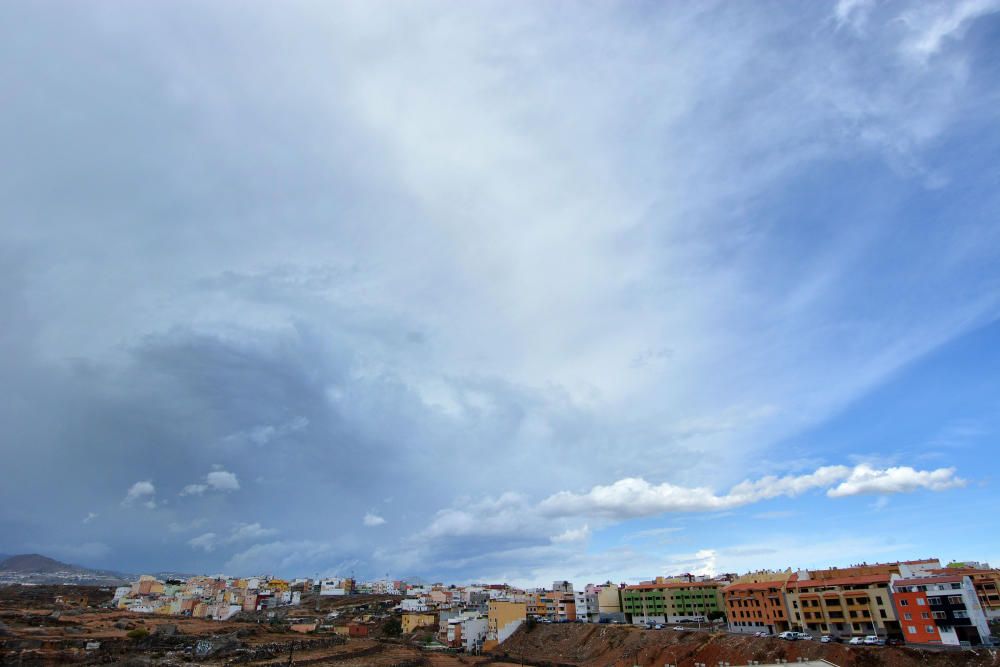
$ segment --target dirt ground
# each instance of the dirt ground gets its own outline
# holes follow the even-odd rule
[[[721,633],[643,629],[624,626],[581,624],[538,625],[530,630],[523,628],[490,655],[482,656],[427,652],[414,643],[384,640],[375,626],[372,638],[347,640],[330,634],[301,635],[251,618],[223,622],[179,617],[136,614],[93,606],[111,599],[107,591],[74,587],[70,593],[87,593],[88,608],[63,607],[54,603],[57,595],[68,593],[66,586],[0,588],[0,664],[39,665],[75,664],[224,665],[287,665],[290,652],[294,665],[334,665],[341,667],[441,667],[533,665],[539,667],[662,667],[666,664],[693,667],[694,663],[745,665],[752,660],[771,664],[782,658],[793,664],[800,658],[823,658],[840,667],[1000,667],[1000,650],[944,652],[906,648],[854,647],[808,641],[790,642]],[[319,601],[320,613],[337,609],[342,615],[365,614],[387,600],[352,598]],[[217,655],[193,660],[192,648],[203,639],[228,642],[228,647]],[[295,615],[316,614],[316,599],[288,611]],[[147,640],[130,640],[127,631],[143,627],[151,633]],[[87,651],[85,645],[97,640],[101,649]]]
[[[947,667],[962,665],[978,667],[1000,667],[1000,651],[987,649],[972,651],[938,651],[890,647],[857,647],[808,641],[789,642],[775,638],[761,638],[723,633],[643,629],[624,626],[581,624],[537,625],[530,631],[523,627],[499,648],[494,655],[516,662],[522,655],[533,663],[577,667],[661,667],[666,664],[691,667],[697,662],[713,665],[723,661],[736,665],[747,665],[751,660],[772,664],[782,659],[794,664],[799,658],[827,660],[840,667]]]
[[[251,619],[220,621],[132,613],[100,607],[111,599],[111,592],[92,587],[42,586],[12,586],[0,588],[0,664],[36,665],[89,664],[111,664],[287,665],[290,653],[295,665],[336,665],[340,667],[455,667],[502,663],[490,657],[430,653],[414,645],[379,640],[379,627],[374,627],[372,639],[345,639],[330,633],[303,635]],[[282,609],[282,613],[298,616],[323,615],[337,609],[343,619],[366,614],[385,603],[393,604],[396,600],[383,596],[352,596],[348,598],[307,598],[301,606]],[[194,660],[191,650],[200,639],[232,637],[232,648],[217,656]],[[73,607],[55,604],[56,596],[69,594],[74,600],[85,594],[89,601],[87,607]],[[146,629],[150,634],[148,639],[138,641],[127,638],[132,629]],[[87,651],[86,644],[97,641],[102,645],[99,649]]]

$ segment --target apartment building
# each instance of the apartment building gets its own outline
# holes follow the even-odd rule
[[[720,583],[714,581],[678,582],[662,583],[650,582],[626,586],[620,590],[622,610],[631,623],[672,623],[688,621],[705,621],[711,613],[723,611],[723,606]]]
[[[527,603],[505,600],[490,600],[488,604],[487,623],[487,633],[484,645],[484,650],[488,650],[505,641],[527,619]]]
[[[907,643],[939,645],[980,645],[989,642],[989,629],[987,619],[970,576],[959,574],[944,574],[910,578],[894,576],[891,582],[894,605]]]
[[[477,653],[481,651],[487,637],[488,621],[487,617],[477,613],[460,613],[447,620],[447,632],[446,636],[447,646],[464,649],[468,653]]]
[[[774,634],[790,630],[791,626],[785,591],[787,582],[795,576],[788,572],[764,572],[743,576],[721,590],[730,631],[749,633],[763,631]]]
[[[958,566],[950,565],[945,568],[934,570],[933,574],[947,575],[952,574],[970,577],[976,591],[980,605],[988,620],[1000,620],[1000,570],[988,568],[988,564],[983,565],[977,564],[973,566]]]
[[[596,621],[601,622],[625,622],[626,618],[622,611],[621,598],[621,588],[617,585],[608,582],[600,585],[589,585],[584,589],[589,595],[593,595],[596,599]]]
[[[599,611],[598,596],[596,592],[586,590],[574,592],[575,605],[576,611],[576,620],[580,622],[597,622],[599,618]]]
[[[554,621],[572,621],[576,620],[576,615],[575,598],[572,591],[545,591],[540,594],[539,615]]]
[[[876,634],[882,637],[903,638],[891,598],[890,583],[891,573],[856,576],[813,578],[793,578],[786,583],[786,601],[791,629],[841,636]]]

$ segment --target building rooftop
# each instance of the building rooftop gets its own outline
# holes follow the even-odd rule
[[[667,589],[672,589],[698,587],[721,587],[723,583],[715,581],[696,581],[694,582],[675,582],[653,583],[646,583],[624,586],[624,590],[644,590]]]
[[[822,579],[803,579],[789,582],[788,587],[795,588],[825,587],[832,586],[861,585],[868,585],[878,583],[888,583],[890,579],[890,575],[886,574],[874,574],[876,575],[852,576]]]
[[[953,575],[938,575],[905,579],[899,579],[895,580],[894,585],[902,585],[906,586],[919,585],[924,585],[930,583],[961,583],[964,577],[962,574],[957,574]]]

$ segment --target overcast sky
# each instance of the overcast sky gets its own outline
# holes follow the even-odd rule
[[[1000,410],[1000,1],[984,0],[931,3],[842,0],[799,3],[4,2],[0,7],[0,457],[0,553],[40,552],[67,561],[122,570],[422,577],[430,580],[586,581],[933,556],[1000,561],[1000,541],[989,511],[1000,503],[995,464]]]

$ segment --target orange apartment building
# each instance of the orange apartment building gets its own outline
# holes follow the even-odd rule
[[[790,618],[785,593],[787,581],[796,575],[785,573],[766,573],[745,577],[724,588],[722,592],[727,619],[731,632],[755,632],[764,631],[773,634],[791,630]]]
[[[575,598],[572,592],[550,591],[544,591],[540,597],[540,605],[539,609],[545,609],[539,613],[546,618],[556,621],[576,621],[576,611]]]

